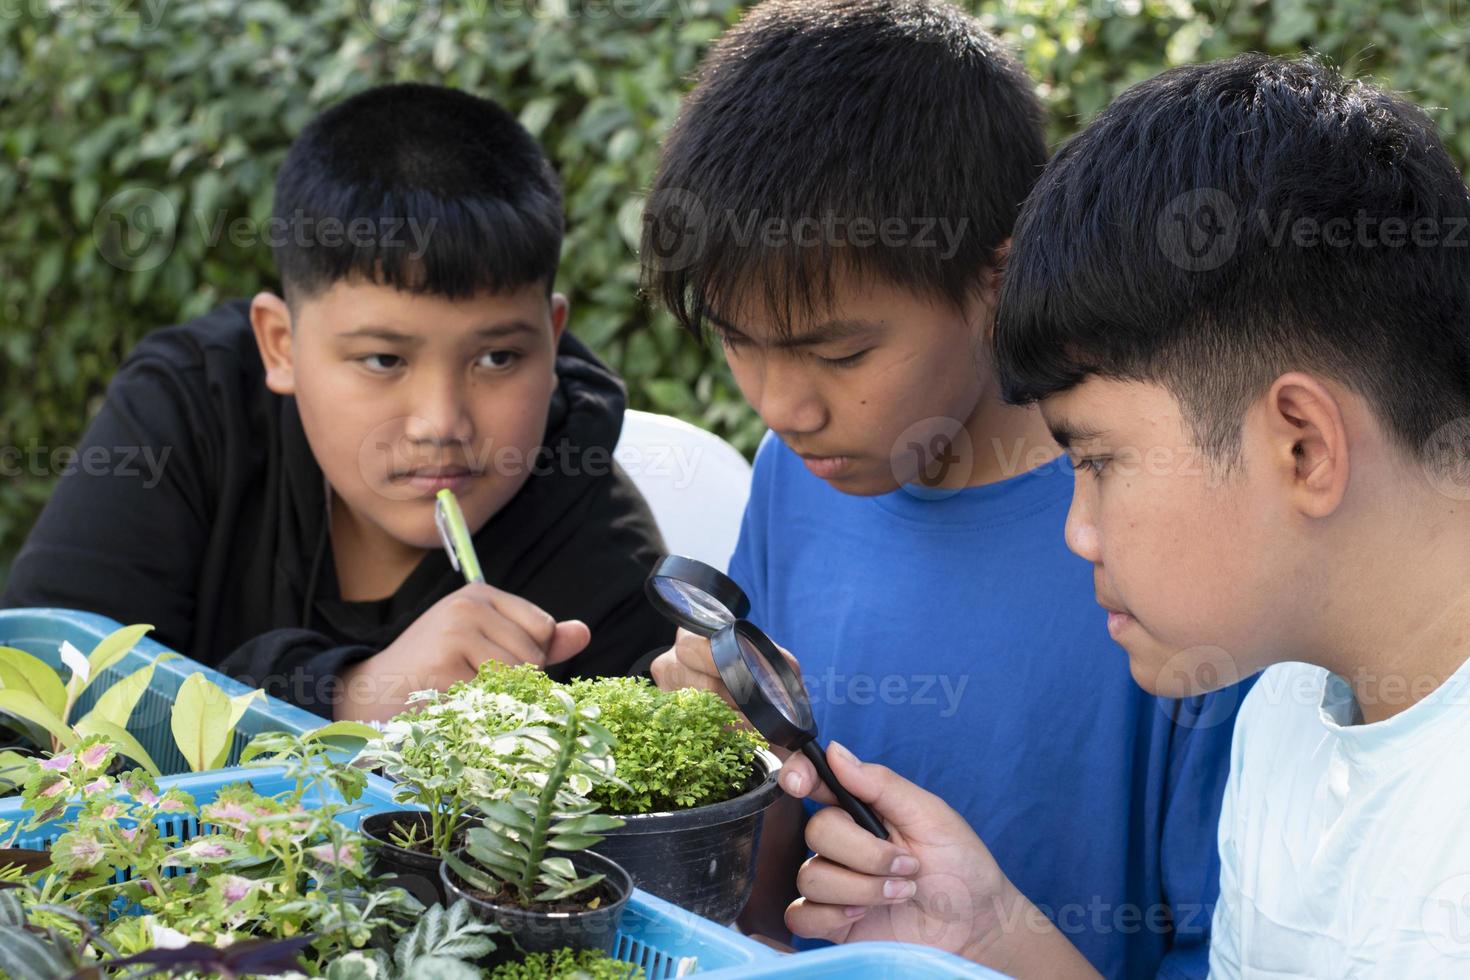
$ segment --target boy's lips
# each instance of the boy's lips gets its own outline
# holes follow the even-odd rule
[[[800,454],[802,460],[811,473],[821,479],[828,480],[837,478],[852,465],[854,458],[850,456],[823,456],[811,454]]]
[[[390,477],[391,482],[404,484],[426,493],[436,493],[442,489],[449,489],[458,493],[484,473],[483,472],[460,466],[420,467]]]
[[[1124,611],[1115,603],[1098,598],[1099,605],[1108,613],[1107,626],[1110,635],[1116,639],[1121,632],[1137,622],[1128,612]]]

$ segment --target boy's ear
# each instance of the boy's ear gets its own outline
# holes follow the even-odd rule
[[[1301,372],[1290,372],[1278,378],[1267,393],[1266,408],[1270,458],[1284,476],[1298,510],[1307,517],[1327,517],[1337,509],[1345,494],[1349,476],[1349,454],[1347,432],[1339,399],[1332,390],[1315,377]]]
[[[990,293],[992,305],[998,300],[1000,290],[1008,263],[1009,255],[1012,245],[1012,238],[1009,236],[999,243],[992,254],[992,260],[986,271],[986,286]]]
[[[1012,243],[1012,238],[1008,237],[994,248],[990,261],[983,271],[978,291],[978,296],[983,323],[983,338],[987,344],[991,342],[995,323],[995,314],[998,306],[1001,289]]]
[[[559,347],[560,341],[568,323],[570,307],[569,301],[565,295],[560,293],[553,293],[551,297],[550,310],[550,319],[552,331],[552,338],[553,390],[559,387],[559,376],[555,371],[555,356]]]
[[[260,292],[251,300],[250,317],[254,334],[266,371],[265,383],[274,394],[294,395],[294,373],[292,357],[292,318],[290,310],[284,299],[270,292]]]

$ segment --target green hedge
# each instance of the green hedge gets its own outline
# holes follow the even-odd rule
[[[573,297],[575,330],[627,377],[635,406],[683,415],[751,451],[762,429],[729,380],[717,352],[700,350],[636,294],[640,190],[650,177],[656,149],[702,50],[740,11],[734,0],[339,0],[296,7],[271,0],[0,0],[0,359],[0,446],[22,451],[22,476],[7,471],[0,489],[0,578],[51,486],[55,448],[73,445],[118,361],[144,332],[273,283],[268,249],[229,229],[238,218],[259,222],[269,215],[271,177],[290,139],[319,108],[360,89],[389,80],[429,80],[490,95],[516,108],[557,164],[566,185],[569,225],[561,284]],[[1355,74],[1371,74],[1434,109],[1462,162],[1470,153],[1470,0],[1431,0],[1410,10],[1396,0],[1337,0],[1320,8],[1300,1],[1019,0],[973,6],[1021,51],[1053,111],[1052,136],[1061,139],[1126,86],[1171,64],[1224,56],[1242,50],[1321,51]],[[156,217],[153,251],[122,252],[108,230],[114,215],[137,215],[140,202]]]

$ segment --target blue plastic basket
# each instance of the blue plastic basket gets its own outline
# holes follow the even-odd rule
[[[742,969],[719,971],[719,977],[739,977],[766,980],[876,980],[938,980],[942,978],[973,978],[977,980],[1005,980],[1004,975],[955,956],[929,947],[891,942],[860,942],[789,955],[752,964]]]
[[[170,725],[170,713],[179,688],[190,675],[199,672],[233,698],[251,690],[238,681],[187,658],[181,657],[157,664],[149,687],[138,701],[127,728],[166,775],[188,773],[189,767],[174,743]],[[99,615],[68,610],[39,608],[0,610],[0,645],[20,649],[44,661],[66,677],[69,673],[60,660],[60,645],[68,640],[85,654],[122,624]],[[280,700],[266,697],[253,700],[236,728],[227,763],[236,763],[243,748],[256,735],[270,730],[302,734],[326,724],[326,719]],[[112,684],[156,659],[159,654],[175,652],[145,636],[134,648],[98,676],[72,710],[71,720],[79,720]]]
[[[693,972],[742,971],[752,965],[781,958],[776,952],[729,929],[699,917],[643,891],[635,891],[625,910],[614,951],[618,958],[641,966],[650,980],[665,980]],[[238,768],[167,777],[158,781],[161,791],[173,787],[186,791],[201,805],[212,801],[221,787],[246,780],[263,796],[291,790],[292,784],[280,768]],[[342,822],[355,829],[366,815],[404,808],[393,802],[394,783],[370,774],[363,794],[356,803],[357,809],[341,815]],[[161,831],[184,842],[200,833],[197,819],[188,815],[162,817],[158,822]],[[19,837],[14,846],[45,850],[60,836],[53,822]],[[21,820],[29,814],[18,798],[0,800],[0,820]],[[307,796],[308,803],[321,803],[321,795]]]

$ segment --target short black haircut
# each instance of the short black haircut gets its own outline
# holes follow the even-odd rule
[[[550,289],[559,260],[564,225],[559,181],[538,144],[510,113],[495,102],[450,88],[410,83],[371,88],[328,108],[306,126],[289,150],[276,178],[271,244],[287,301],[314,296],[346,278],[356,277],[411,292],[460,299],[483,291],[502,293],[544,280]],[[343,233],[356,223],[365,233],[356,237]]]
[[[841,272],[886,282],[961,307],[983,282],[1047,156],[1043,114],[1031,80],[1010,53],[972,17],[953,5],[925,0],[768,0],[751,9],[707,54],[662,150],[645,211],[641,248],[644,288],[699,338],[709,313],[726,310],[743,290],[758,289],[779,330],[788,329],[793,311],[812,312],[833,298],[834,278]],[[959,232],[946,247],[938,228]]]
[[[1202,448],[1227,470],[1238,463],[1242,415],[1282,372],[1303,369],[1343,385],[1367,400],[1400,450],[1422,461],[1437,430],[1470,413],[1470,194],[1426,114],[1403,98],[1350,79],[1316,59],[1288,60],[1247,53],[1221,62],[1178,67],[1129,89],[1053,157],[1019,218],[997,319],[995,346],[1003,393],[1012,403],[1036,402],[1093,377],[1158,383],[1175,395]]]

